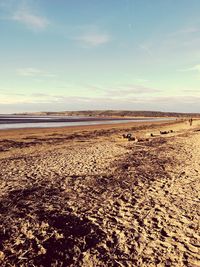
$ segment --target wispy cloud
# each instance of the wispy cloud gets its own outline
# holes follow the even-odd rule
[[[175,58],[181,57],[182,62],[186,57],[186,52],[191,57],[195,57],[199,55],[200,37],[200,25],[189,25],[184,27],[183,27],[167,32],[164,31],[159,33],[159,35],[154,36],[154,35],[150,38],[145,40],[138,45],[139,50],[148,55],[150,60],[154,60],[154,62],[164,61],[169,60],[173,57],[173,62],[175,62]],[[148,60],[148,56],[144,59]]]
[[[200,93],[199,89],[194,90],[196,89],[183,89],[182,91],[185,93],[187,93],[191,95],[191,94],[196,95],[200,95]]]
[[[42,30],[46,29],[49,24],[49,22],[47,19],[47,18],[37,15],[32,12],[33,11],[29,9],[22,7],[24,8],[21,8],[17,11],[14,14],[11,18],[14,21],[16,21],[23,24],[24,25],[28,28],[35,30]]]
[[[190,34],[200,32],[200,28],[195,26],[191,27],[188,27],[184,29],[181,31],[179,32],[181,33]]]
[[[21,93],[13,93],[11,94],[7,93],[4,93],[0,94],[0,104],[21,104],[19,103],[25,104],[44,103],[48,103],[63,102],[63,96],[57,95],[48,94],[38,93],[31,94]]]
[[[108,89],[106,92],[107,95],[112,96],[115,98],[122,97],[127,97],[137,95],[146,95],[160,92],[160,90],[154,88],[146,87],[138,85],[126,85],[124,86],[120,86],[113,89]]]
[[[18,0],[20,1],[12,0],[0,0],[0,8],[2,9],[3,19],[6,20],[10,20],[19,23],[32,30],[37,31],[45,30],[48,26],[50,24],[49,20],[45,17],[39,14],[38,10],[35,9],[29,0]]]
[[[147,55],[152,56],[153,55],[152,50],[152,44],[148,43],[142,43],[144,44],[140,44],[139,47],[142,51],[144,51]]]
[[[200,73],[200,64],[199,64],[192,66],[193,67],[178,70],[178,71],[185,72],[189,72],[194,71]]]
[[[17,73],[19,76],[30,77],[56,77],[56,75],[46,72],[46,71],[34,68],[19,68],[18,70],[17,68]]]
[[[189,26],[184,28],[183,28],[176,31],[170,33],[169,36],[174,36],[172,37],[177,36],[175,37],[183,35],[186,36],[184,35],[189,35],[193,34],[198,33],[200,32],[200,27],[198,26]]]
[[[76,40],[86,45],[91,46],[98,46],[103,45],[110,42],[111,40],[111,36],[105,33],[95,32],[88,32],[90,33],[85,33],[81,34],[78,36],[74,38]]]
[[[152,101],[152,103],[157,104],[155,103],[168,104],[169,106],[173,103],[175,107],[175,104],[179,105],[184,104],[195,104],[199,103],[200,100],[200,96],[192,95],[176,95],[172,96],[164,96],[152,97],[148,100]]]
[[[143,83],[144,82],[145,83],[150,81],[147,79],[140,78],[136,78],[135,81],[139,83]]]
[[[86,47],[96,47],[104,45],[112,41],[113,38],[112,37],[110,33],[108,33],[106,29],[102,29],[101,26],[94,24],[84,24],[82,25],[78,25],[68,26],[65,30],[65,37],[67,33],[67,38],[78,43],[79,44]]]

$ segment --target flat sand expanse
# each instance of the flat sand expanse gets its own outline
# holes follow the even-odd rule
[[[195,267],[200,266],[200,145],[200,120],[195,120],[190,127],[188,121],[131,123],[115,125],[103,125],[45,129],[0,130],[0,266],[82,266],[86,267],[109,266],[178,266],[188,266]],[[126,133],[130,133],[137,138],[139,142],[129,141],[121,136]],[[160,131],[173,131],[167,134],[160,134]]]

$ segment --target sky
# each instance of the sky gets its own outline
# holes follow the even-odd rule
[[[111,109],[124,110],[147,110],[181,112],[200,112],[200,0],[75,0],[0,0],[0,113],[77,110]]]

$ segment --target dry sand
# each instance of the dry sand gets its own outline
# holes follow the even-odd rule
[[[54,129],[29,129],[0,131],[0,212],[0,266],[113,266],[188,266],[195,267],[200,266],[200,234],[199,230],[200,218],[200,203],[199,199],[200,179],[200,120],[195,120],[191,128],[187,122],[147,123],[130,123],[126,124],[83,127],[74,127]],[[122,138],[122,133],[132,132],[138,139],[143,138],[142,142],[135,142]],[[159,130],[173,130],[171,134],[160,135]],[[151,137],[149,133],[154,133],[155,137]],[[150,137],[149,141],[145,139]]]

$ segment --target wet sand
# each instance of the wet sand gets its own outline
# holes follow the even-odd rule
[[[75,127],[44,129],[0,130],[0,212],[0,256],[1,266],[144,266],[200,266],[200,255],[199,216],[200,204],[199,200],[200,178],[200,120],[195,120],[190,128],[188,121],[178,122],[147,122],[112,125],[79,126]],[[135,136],[138,142],[128,140],[121,135],[130,132]],[[160,131],[173,131],[161,135]]]

